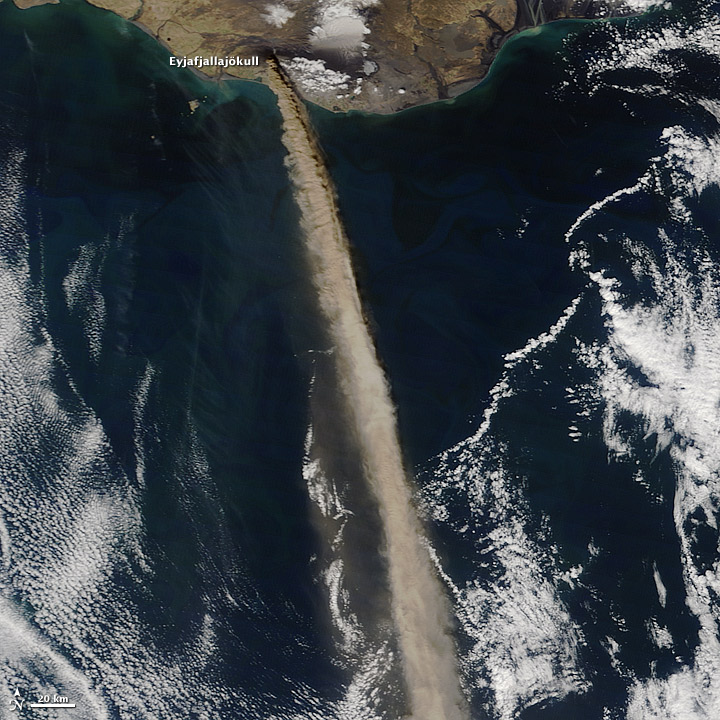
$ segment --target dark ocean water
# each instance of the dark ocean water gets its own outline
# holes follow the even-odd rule
[[[24,12],[0,3],[0,496],[0,673],[8,691],[62,693],[78,704],[49,718],[396,718],[403,702],[391,628],[382,618],[381,558],[351,558],[369,512],[351,484],[352,462],[335,477],[314,458],[315,429],[332,424],[322,379],[329,349],[309,286],[273,96],[257,83],[213,84],[168,66],[167,54],[139,30],[104,12],[74,1]],[[720,245],[720,20],[715,9],[684,2],[630,21],[555,23],[509,42],[483,85],[455,100],[384,117],[312,111],[351,241],[362,294],[398,408],[400,432],[438,564],[454,606],[461,674],[476,718],[539,720],[691,720],[720,717],[718,510],[720,499]],[[2,702],[0,718],[17,716]]]

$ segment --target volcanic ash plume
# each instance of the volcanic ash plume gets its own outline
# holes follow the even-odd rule
[[[414,509],[399,446],[394,408],[363,314],[351,264],[348,243],[339,219],[333,189],[303,107],[276,62],[271,59],[268,63],[272,88],[276,94],[283,119],[283,142],[288,152],[287,163],[290,169],[310,266],[322,311],[328,322],[344,396],[348,423],[354,431],[363,459],[365,477],[378,504],[385,534],[393,617],[397,631],[413,720],[459,720],[469,717],[457,674],[455,647],[449,632],[449,606],[422,540],[420,524]]]

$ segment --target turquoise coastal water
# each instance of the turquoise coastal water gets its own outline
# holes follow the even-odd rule
[[[382,557],[371,550],[348,571],[353,537],[372,547],[358,490],[345,483],[352,466],[334,478],[320,473],[306,455],[325,391],[315,385],[330,351],[308,285],[273,95],[258,83],[211,83],[169,65],[167,53],[138,29],[92,6],[70,2],[23,12],[0,2],[0,378],[0,547],[0,673],[7,687],[72,695],[78,718],[397,718],[404,704],[391,626],[364,622],[382,602]],[[384,117],[311,111],[337,189],[363,296],[398,408],[401,438],[456,618],[459,662],[475,718],[565,719],[714,718],[720,650],[717,634],[717,414],[718,302],[718,19],[712,10],[684,3],[644,18],[610,23],[557,23],[509,42],[483,85],[455,100]]]

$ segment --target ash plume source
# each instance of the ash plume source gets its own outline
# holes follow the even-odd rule
[[[457,672],[456,651],[450,630],[450,607],[423,541],[422,529],[414,508],[398,439],[394,406],[364,318],[350,258],[349,246],[339,218],[332,185],[302,105],[275,58],[268,59],[270,84],[277,97],[283,121],[283,142],[288,152],[287,161],[299,210],[309,266],[321,310],[327,321],[329,334],[334,344],[334,354],[347,422],[352,429],[362,458],[364,476],[377,503],[385,537],[385,548],[393,618],[402,657],[407,695],[413,720],[467,720],[469,713]]]

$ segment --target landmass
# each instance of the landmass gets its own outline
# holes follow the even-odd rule
[[[276,57],[303,98],[335,111],[359,110],[386,113],[457,95],[478,83],[485,76],[501,45],[521,30],[561,18],[591,18],[636,13],[652,4],[651,0],[92,0],[92,4],[116,13],[142,27],[178,57],[201,56]],[[226,75],[268,81],[267,68],[261,67],[212,67],[201,70],[211,77]],[[59,0],[14,0],[21,9]]]

